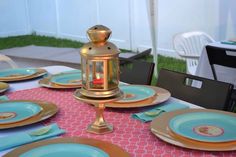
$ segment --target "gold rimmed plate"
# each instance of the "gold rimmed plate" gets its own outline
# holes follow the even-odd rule
[[[185,110],[181,110],[170,112],[165,113],[158,117],[154,119],[151,123],[151,130],[157,137],[166,142],[177,146],[192,149],[210,151],[229,151],[236,150],[236,141],[228,142],[216,142],[218,143],[210,142],[204,142],[198,141],[183,137],[177,134],[176,134],[169,129],[169,124],[170,120],[176,116],[183,114],[190,113],[196,113],[203,112],[216,113],[223,114],[231,116],[236,117],[235,113],[233,113],[222,111],[217,110],[201,109],[183,109]]]
[[[76,72],[78,73],[64,73],[51,76],[51,77],[50,81],[55,84],[57,84],[63,86],[81,86],[82,83],[81,72]]]
[[[129,103],[141,101],[145,100],[154,96],[155,96],[156,92],[155,90],[147,86],[139,85],[122,85],[119,87],[122,92],[123,90],[124,95],[123,99],[116,101],[116,103]]]
[[[236,136],[235,132],[236,128],[236,118],[235,116],[231,116],[224,114],[208,112],[207,111],[205,112],[186,113],[176,116],[171,119],[169,123],[169,127],[171,131],[180,136],[194,140],[205,142],[211,142],[215,143],[218,142],[229,142],[236,141]]]
[[[47,119],[51,117],[57,113],[58,112],[58,108],[55,104],[48,102],[43,101],[39,101],[21,100],[17,100],[13,101],[2,101],[0,104],[13,103],[17,103],[21,102],[37,104],[39,106],[40,110],[40,112],[35,113],[37,114],[32,114],[32,116],[28,117],[27,118],[20,121],[16,121],[11,123],[0,123],[0,129],[6,129],[18,127],[27,125],[42,121],[43,120]],[[11,113],[13,113],[12,111]]]
[[[18,79],[18,78],[20,79],[26,77],[27,77],[36,73],[37,72],[36,69],[24,68],[11,68],[13,69],[9,69],[1,70],[0,73],[0,79],[4,80],[7,79],[5,80],[14,79]]]
[[[79,88],[83,85],[80,84],[72,85],[67,86],[69,85],[62,85],[51,82],[51,77],[46,77],[44,78],[39,81],[39,85],[41,85],[43,87],[55,89],[68,89]]]
[[[10,86],[6,83],[2,82],[0,82],[0,93],[2,93],[6,91],[9,87]]]
[[[44,75],[47,74],[47,71],[43,69],[34,69],[35,71],[35,73],[33,73],[30,75],[28,75],[20,77],[8,77],[10,78],[5,77],[4,79],[2,78],[0,78],[0,81],[5,82],[11,82],[20,81],[27,80],[39,77]]]
[[[3,124],[9,124],[19,122],[25,120],[34,116],[38,114],[42,111],[42,108],[36,103],[24,101],[20,102],[4,101],[6,102],[0,102],[0,125]]]
[[[143,107],[155,105],[160,103],[164,102],[169,99],[171,95],[169,91],[165,89],[153,86],[147,86],[143,85],[143,87],[147,87],[153,89],[155,91],[155,95],[144,100],[136,102],[122,103],[118,103],[114,102],[105,104],[107,106],[105,107],[118,108],[132,108]]]
[[[128,153],[124,150],[118,146],[111,143],[95,139],[87,138],[72,137],[68,138],[61,138],[46,140],[29,144],[26,145],[18,148],[4,155],[3,157],[16,157],[20,156],[25,157],[30,157],[35,156],[32,154],[37,154],[38,157],[44,156],[44,155],[48,157],[61,157],[65,156],[76,157],[95,157],[93,156],[100,157],[115,157],[119,156],[124,157],[130,157],[129,153]]]

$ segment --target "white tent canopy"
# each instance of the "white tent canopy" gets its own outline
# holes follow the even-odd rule
[[[147,4],[147,9],[149,21],[151,37],[152,45],[153,59],[154,64],[155,62],[155,66],[154,75],[157,76],[157,68],[158,60],[157,62],[158,56],[157,52],[158,46],[157,48],[158,44],[157,46],[158,38],[158,34],[157,27],[158,19],[157,6],[158,0],[146,0]]]

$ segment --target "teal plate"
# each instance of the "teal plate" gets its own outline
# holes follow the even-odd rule
[[[35,69],[30,69],[24,68],[26,69],[9,69],[0,71],[0,78],[2,79],[17,78],[26,77],[31,75],[36,74],[37,70]]]
[[[225,44],[232,45],[236,45],[236,41],[223,41],[220,43]]]
[[[2,124],[6,124],[18,122],[29,118],[33,116],[38,114],[42,109],[38,104],[30,102],[0,102],[0,125]]]
[[[123,85],[118,87],[120,88],[120,90],[124,92],[124,98],[121,100],[115,102],[118,103],[116,102],[121,103],[127,103],[141,101],[149,98],[155,96],[156,92],[151,88],[145,86],[131,85],[126,85],[128,86]]]
[[[236,132],[235,134],[236,126],[236,117],[218,113],[206,112],[196,112],[194,113],[190,113],[179,115],[171,119],[169,123],[169,128],[175,133],[181,136],[191,139],[204,142],[226,142],[235,141],[236,139]]]
[[[81,79],[81,73],[67,73],[69,74],[64,73],[62,74],[52,76],[52,77],[50,81],[57,84],[64,85],[77,85],[82,83],[81,81],[82,77]]]
[[[28,151],[20,155],[20,157],[109,157],[109,155],[107,153],[100,149],[95,147],[83,144],[64,143],[59,143],[61,144],[51,144],[43,146],[38,147]]]

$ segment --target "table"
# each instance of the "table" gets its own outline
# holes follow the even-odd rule
[[[205,47],[202,51],[199,61],[198,66],[196,70],[196,74],[194,74],[201,77],[210,78],[208,79],[213,79],[213,74],[209,62],[207,54],[206,49]],[[219,65],[215,65],[215,67],[217,75],[219,81],[227,82],[228,83],[232,83],[236,88],[236,69],[232,68],[224,67]],[[219,42],[214,42],[207,45],[217,47],[236,50],[236,45],[223,44]]]
[[[236,156],[236,152],[226,152],[224,155],[224,152],[209,152],[190,150],[173,146],[162,141],[150,132],[149,123],[143,123],[132,118],[131,119],[131,114],[139,112],[143,108],[129,109],[106,109],[104,114],[108,122],[114,125],[115,129],[113,133],[109,134],[101,135],[97,135],[91,134],[86,132],[87,125],[93,121],[95,116],[94,107],[92,106],[74,99],[72,95],[74,90],[69,89],[67,90],[55,90],[44,88],[40,88],[37,82],[39,80],[34,80],[27,82],[22,82],[11,84],[12,88],[11,91],[15,91],[6,95],[12,100],[22,99],[23,96],[25,100],[26,99],[41,100],[50,101],[58,105],[60,112],[54,117],[41,123],[39,123],[25,127],[13,129],[4,130],[0,130],[0,136],[4,136],[14,134],[14,133],[34,129],[41,126],[45,124],[49,124],[56,122],[61,128],[66,130],[67,132],[63,137],[73,136],[86,137],[98,139],[111,142],[115,144],[120,146],[128,151],[133,156],[149,157],[162,155],[167,156],[177,155],[188,156],[193,155],[191,156],[216,155],[223,155]],[[55,73],[65,71],[72,70],[71,68],[60,66],[51,66],[43,68],[51,73]],[[174,98],[170,98],[166,103],[179,101],[188,105],[192,108],[200,108],[197,106]],[[0,156],[6,153],[10,150],[0,152]],[[22,88],[19,88],[24,86],[25,91],[20,89]]]

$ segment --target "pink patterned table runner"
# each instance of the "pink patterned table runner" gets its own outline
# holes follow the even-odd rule
[[[175,156],[181,157],[186,156],[210,156],[236,156],[236,151],[226,152],[213,152],[199,151],[181,148],[172,145],[162,141],[155,136],[150,131],[149,127],[150,123],[143,123],[137,120],[131,118],[131,114],[135,113],[140,111],[140,109],[106,109],[105,113],[104,113],[106,121],[114,125],[114,132],[109,134],[101,135],[97,135],[91,134],[86,132],[86,126],[95,120],[95,114],[94,107],[85,103],[79,101],[74,98],[72,94],[74,92],[71,90],[54,90],[43,88],[34,88],[36,89],[25,90],[14,92],[8,95],[11,100],[40,100],[49,101],[54,103],[58,106],[60,110],[58,114],[54,117],[49,120],[45,121],[45,124],[49,124],[55,122],[62,128],[68,132],[63,136],[73,136],[86,137],[98,139],[111,142],[123,148],[130,153],[133,157],[147,157],[166,156],[170,157]]]

